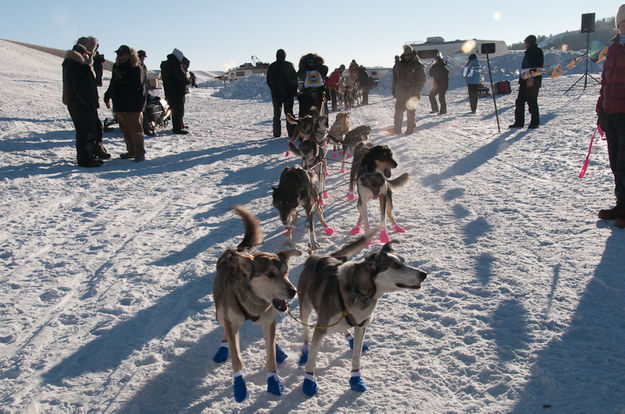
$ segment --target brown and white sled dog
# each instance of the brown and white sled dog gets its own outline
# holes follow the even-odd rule
[[[327,163],[326,159],[327,147],[328,117],[319,113],[317,109],[313,107],[311,111],[312,114],[296,119],[290,114],[286,114],[287,122],[296,125],[292,140],[289,143],[289,149],[302,159],[302,167],[308,172],[313,172],[318,176],[319,190],[323,198],[327,198],[327,194],[325,188],[325,178],[327,171]],[[299,145],[295,144],[299,141]]]
[[[331,255],[312,255],[306,261],[297,286],[301,318],[304,325],[303,334],[304,343],[299,365],[305,364],[305,377],[302,390],[309,396],[314,395],[318,389],[315,375],[316,361],[324,335],[354,327],[354,340],[351,377],[349,381],[351,389],[362,392],[367,389],[360,376],[360,361],[365,331],[370,322],[378,300],[386,293],[402,289],[419,289],[426,276],[424,272],[414,267],[407,265],[404,259],[393,251],[393,242],[385,244],[379,252],[370,254],[361,262],[350,261],[346,260],[360,250],[368,243],[370,234],[356,240]],[[311,340],[309,326],[312,310],[317,314],[317,320]]]
[[[217,320],[224,330],[222,343],[214,359],[217,363],[225,361],[230,353],[234,380],[234,394],[236,401],[240,402],[247,397],[247,389],[242,374],[242,364],[239,345],[239,327],[247,320],[251,320],[254,324],[262,326],[266,346],[267,391],[281,396],[282,386],[277,375],[276,353],[280,354],[278,361],[282,362],[286,356],[275,341],[276,319],[277,313],[287,311],[287,301],[295,296],[296,292],[294,285],[288,280],[288,264],[290,256],[302,254],[297,250],[283,250],[276,254],[264,252],[249,253],[250,249],[262,243],[262,234],[258,219],[241,206],[232,207],[240,216],[243,221],[245,229],[244,239],[237,247],[226,250],[217,262],[217,270],[213,288],[213,298],[215,303]]]
[[[344,139],[344,136],[348,133],[349,129],[349,113],[344,112],[340,112],[336,114],[335,120],[328,132],[328,139],[333,142],[334,150],[336,152],[338,147],[337,143],[341,143]],[[333,155],[336,156],[336,154]]]
[[[381,243],[387,243],[389,239],[386,229],[386,216],[388,216],[395,232],[404,233],[404,229],[397,224],[393,215],[392,190],[401,187],[409,181],[409,173],[404,173],[393,180],[388,180],[391,176],[391,170],[397,167],[397,163],[393,158],[392,152],[387,145],[374,145],[369,142],[363,142],[356,146],[350,174],[349,189],[349,195],[353,192],[354,183],[356,184],[359,198],[357,204],[359,215],[357,226],[350,231],[351,234],[358,234],[364,220],[365,233],[368,233],[370,229],[368,219],[367,203],[375,197],[379,198],[380,208],[380,239]]]
[[[272,196],[274,206],[278,211],[281,222],[286,228],[286,245],[292,245],[292,232],[295,227],[298,216],[297,209],[300,206],[304,208],[307,219],[307,226],[309,233],[309,246],[310,250],[314,250],[320,247],[316,240],[314,229],[314,212],[325,229],[325,234],[330,235],[335,231],[329,227],[323,216],[323,208],[320,203],[317,189],[314,184],[312,176],[302,168],[298,166],[284,168],[281,174],[278,187],[272,187],[273,191]]]
[[[342,157],[341,172],[344,172],[345,161],[349,151],[354,149],[357,144],[363,142],[368,142],[371,131],[371,127],[366,125],[361,125],[349,131],[341,142],[343,152]]]

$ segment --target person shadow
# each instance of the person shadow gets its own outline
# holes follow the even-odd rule
[[[520,395],[520,400],[510,412],[518,414],[538,411],[545,407],[563,413],[584,412],[607,413],[625,412],[625,364],[624,360],[625,328],[625,309],[623,305],[625,296],[625,232],[616,228],[608,238],[602,257],[584,291],[566,332],[560,337],[555,338],[538,354],[536,362],[531,369],[531,375]],[[579,275],[580,283],[584,282],[583,275]]]

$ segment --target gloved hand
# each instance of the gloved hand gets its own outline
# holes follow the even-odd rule
[[[607,122],[606,118],[606,114],[602,112],[598,112],[600,113],[597,113],[597,125],[604,131],[606,130]]]

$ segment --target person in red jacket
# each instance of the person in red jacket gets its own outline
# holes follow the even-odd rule
[[[337,111],[337,93],[339,86],[340,79],[345,69],[345,65],[341,64],[340,67],[334,70],[329,77],[326,83],[326,85],[330,90],[332,106],[332,111],[335,112]]]
[[[603,209],[599,211],[599,218],[603,220],[613,220],[616,227],[625,228],[625,86],[625,3],[619,7],[615,21],[618,31],[608,49],[607,55],[602,73],[600,92],[596,107],[598,117],[597,124],[606,132],[610,167],[614,175],[616,202],[616,206],[609,209]]]

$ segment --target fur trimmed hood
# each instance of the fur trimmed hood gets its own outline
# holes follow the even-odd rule
[[[67,59],[72,60],[80,64],[86,64],[86,61],[81,54],[76,51],[72,50],[67,50],[64,56],[64,59]]]
[[[129,63],[131,67],[138,67],[140,63],[140,59],[137,52],[134,48],[130,47],[130,56]],[[118,60],[116,58],[116,63],[120,64],[119,63]]]

